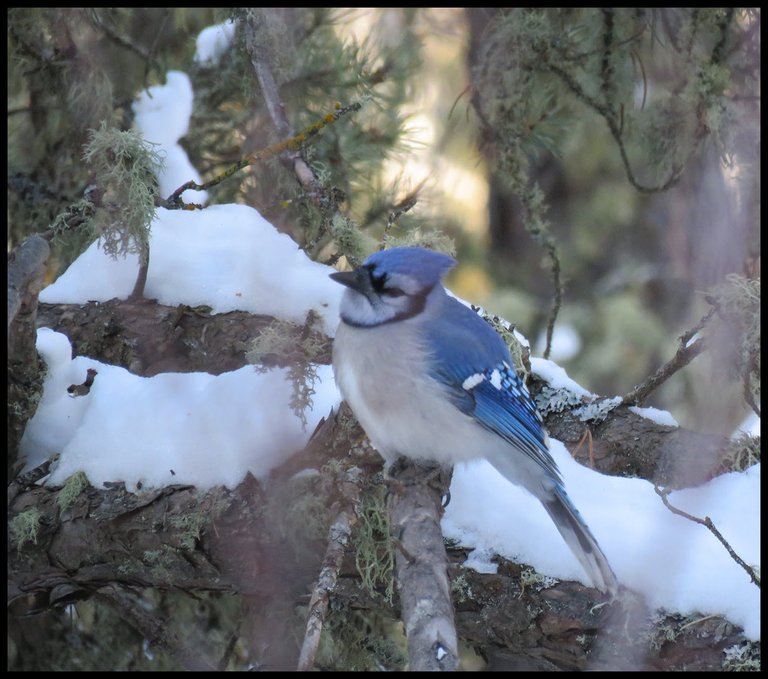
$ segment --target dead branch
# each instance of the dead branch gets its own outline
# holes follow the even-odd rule
[[[747,564],[733,549],[729,543],[722,535],[709,516],[705,516],[704,519],[697,517],[675,507],[670,503],[668,497],[672,489],[662,489],[658,485],[654,485],[654,490],[661,498],[664,505],[673,513],[706,527],[726,549],[733,560],[745,570],[754,584],[760,589],[760,578],[753,568]]]

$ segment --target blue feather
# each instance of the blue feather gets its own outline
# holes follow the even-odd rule
[[[374,253],[365,260],[364,266],[373,267],[374,271],[390,274],[396,273],[405,274],[417,281],[425,288],[431,288],[439,282],[444,274],[456,264],[456,260],[446,254],[415,247],[397,247]]]
[[[434,349],[432,356],[431,375],[449,388],[453,402],[462,412],[475,418],[481,425],[505,439],[517,449],[527,455],[559,482],[562,478],[549,452],[541,418],[525,386],[512,367],[512,359],[504,342],[491,326],[472,311],[454,299],[447,296],[445,303],[447,307],[431,324],[428,333],[428,342]]]

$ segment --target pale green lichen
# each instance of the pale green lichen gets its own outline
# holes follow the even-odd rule
[[[145,563],[150,569],[152,577],[158,581],[171,581],[174,569],[177,565],[179,556],[172,546],[163,544],[158,549],[150,550],[146,550],[143,554],[143,559]]]
[[[360,671],[403,670],[407,659],[406,644],[402,628],[398,622],[376,617],[371,611],[351,610],[347,611],[336,611],[325,624],[316,658],[316,668],[323,669]]]
[[[188,513],[172,517],[170,521],[171,526],[179,531],[178,538],[182,548],[188,551],[194,550],[196,543],[200,536],[202,529],[211,519],[210,515],[199,506],[198,508]]]
[[[9,530],[11,543],[15,546],[16,550],[20,550],[23,545],[29,542],[37,545],[37,541],[43,513],[36,507],[30,507],[12,518],[9,522]]]
[[[760,462],[761,456],[761,437],[744,434],[732,441],[724,453],[722,461],[722,466],[725,471],[742,471]]]
[[[652,625],[651,629],[652,631],[649,637],[649,647],[655,651],[659,650],[668,642],[674,642],[680,634],[681,620],[680,616],[666,617],[664,613],[659,613]]]
[[[484,319],[501,336],[508,348],[513,362],[513,366],[525,383],[530,373],[530,350],[528,346],[519,340],[515,333],[515,326],[505,319],[497,315],[491,314],[482,307],[477,305],[471,305],[472,310]]]
[[[561,388],[556,389],[545,385],[535,397],[535,403],[543,417],[551,413],[558,413],[582,405],[582,397],[579,395],[567,389]]]
[[[473,600],[473,590],[464,573],[461,573],[451,581],[451,589],[452,597],[455,603],[460,603]]]
[[[364,495],[358,511],[358,527],[354,535],[356,567],[361,577],[361,586],[372,597],[377,596],[380,586],[384,588],[383,597],[392,604],[394,593],[394,550],[390,533],[389,517],[386,506],[386,489],[382,486]]]
[[[331,232],[340,253],[344,255],[354,266],[363,260],[370,249],[371,244],[370,237],[366,236],[351,219],[337,212],[332,218],[331,223]]]
[[[63,486],[57,495],[57,502],[64,513],[68,508],[72,506],[83,490],[89,486],[89,481],[86,475],[83,471],[79,471],[70,476],[65,482]]]
[[[529,566],[522,569],[520,576],[520,583],[523,588],[531,587],[537,591],[550,588],[557,584],[558,580],[550,576],[539,573]]]
[[[121,131],[103,123],[98,130],[92,130],[83,157],[98,178],[105,192],[101,202],[104,206],[119,205],[119,209],[110,207],[97,210],[94,219],[99,231],[104,252],[115,258],[130,253],[143,253],[149,248],[150,225],[155,213],[155,198],[158,192],[156,176],[164,163],[156,146],[145,141],[139,132],[134,130]]]
[[[749,641],[745,641],[740,644],[731,646],[723,650],[724,658],[722,666],[725,671],[761,671],[761,656],[759,646],[753,642]]]
[[[583,422],[599,423],[605,420],[608,414],[622,403],[622,397],[614,397],[612,398],[600,399],[584,405],[578,408],[574,409],[573,413]]]
[[[290,405],[294,413],[301,421],[305,428],[307,423],[306,413],[311,407],[317,379],[317,362],[325,352],[324,337],[320,324],[321,318],[316,312],[310,310],[302,327],[288,321],[276,319],[263,329],[251,342],[245,358],[260,372],[265,372],[277,366],[286,366],[292,386],[292,394]]]

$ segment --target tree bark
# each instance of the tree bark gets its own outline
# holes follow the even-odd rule
[[[297,471],[332,459],[364,468],[366,486],[379,463],[350,457],[363,433],[329,417],[304,451],[275,472],[269,492],[250,477],[234,490],[219,488],[203,493],[191,487],[168,487],[131,494],[118,484],[100,490],[87,485],[73,500],[63,501],[61,489],[38,485],[27,475],[15,479],[8,488],[10,525],[31,508],[39,512],[34,538],[11,530],[8,596],[11,615],[27,615],[95,595],[119,597],[120,609],[136,610],[121,589],[138,587],[243,593],[250,605],[253,637],[271,654],[270,668],[295,669],[300,650],[285,625],[294,606],[305,599],[321,569],[326,540],[299,535],[283,514],[307,495],[281,497],[279,489]],[[402,548],[397,559],[401,614],[412,639],[411,668],[453,668],[458,657],[451,635],[427,634],[449,629],[453,610],[459,638],[474,647],[490,669],[719,669],[722,663],[723,649],[745,641],[736,628],[720,617],[652,618],[642,605],[629,599],[600,606],[596,591],[565,581],[547,589],[521,585],[522,566],[502,561],[498,575],[480,574],[457,565],[465,555],[454,549],[447,577],[439,576],[428,559],[424,578],[413,577],[415,559],[424,559],[422,527],[432,526],[434,553],[441,552],[439,492],[422,485],[405,485],[392,501],[393,523]],[[38,322],[68,333],[75,351],[149,375],[165,370],[222,372],[244,366],[246,342],[272,319],[240,313],[213,315],[203,308],[166,307],[154,301],[111,301],[103,304],[41,305]],[[577,455],[603,472],[639,475],[657,481],[679,479],[680,458],[723,449],[723,439],[656,424],[621,407],[610,412],[604,422],[591,426],[592,446],[583,442],[586,425],[568,412],[548,416],[549,433],[579,450]],[[325,614],[361,608],[357,574],[337,561],[338,577],[324,595],[333,603]],[[210,661],[191,652],[172,634],[157,641],[177,652],[185,667],[202,667]],[[337,480],[322,479],[311,491],[326,508],[338,502]],[[421,604],[447,602],[450,591],[455,607],[426,614]],[[426,595],[419,581],[437,587],[443,596]],[[385,614],[381,602],[369,602],[373,614]],[[268,357],[277,365],[291,361],[289,355]],[[424,634],[441,644],[422,643]],[[712,471],[696,469],[702,479]]]
[[[247,363],[244,355],[250,341],[274,319],[241,312],[213,314],[204,307],[164,306],[153,300],[127,301],[112,300],[103,303],[40,305],[37,323],[65,333],[73,344],[73,355],[85,355],[104,362],[122,366],[139,375],[148,376],[167,371],[185,372],[203,371],[215,374],[238,369]],[[680,487],[700,484],[716,475],[722,453],[729,441],[721,436],[703,434],[682,428],[668,427],[644,418],[622,406],[613,410],[601,424],[585,424],[569,411],[547,415],[545,423],[550,435],[564,443],[579,461],[604,473],[640,477],[659,484]],[[330,363],[331,341],[327,338],[318,338],[325,348],[318,362]],[[292,359],[290,353],[268,357],[272,365],[288,365]],[[591,433],[591,445],[580,444],[588,427]],[[302,329],[296,326],[296,351],[298,352]],[[542,386],[535,379],[530,390],[535,395]]]

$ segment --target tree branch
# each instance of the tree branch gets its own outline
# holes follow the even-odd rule
[[[397,485],[388,502],[392,531],[400,547],[396,552],[396,571],[402,618],[408,642],[409,670],[414,671],[455,671],[458,667],[458,644],[447,570],[447,563],[440,522],[442,511],[441,499],[447,492],[451,474],[441,474],[437,486],[416,481],[425,471],[423,467],[407,461],[390,471]],[[426,470],[434,474],[435,468]]]
[[[339,484],[340,498],[331,508],[333,519],[328,530],[326,551],[320,571],[312,591],[308,611],[305,634],[299,656],[297,670],[302,671],[309,671],[313,669],[323,627],[328,613],[331,596],[335,594],[340,570],[350,542],[353,527],[357,520],[356,514],[360,498],[362,472],[359,467],[353,466],[346,470],[344,480]],[[339,443],[338,413],[333,417],[319,423],[309,442],[307,452],[312,457],[320,456],[325,451],[333,450]]]
[[[122,366],[141,376],[151,376],[163,372],[205,371],[216,374],[237,369],[247,364],[245,354],[250,338],[257,336],[273,319],[241,312],[213,314],[205,307],[165,306],[149,300],[133,301],[111,300],[103,303],[50,305],[41,303],[38,310],[38,324],[64,333],[71,339],[74,355],[85,355],[103,362]],[[589,425],[593,439],[594,468],[605,473],[638,476],[666,486],[679,487],[703,483],[717,473],[722,452],[729,446],[726,438],[662,425],[633,413],[625,406],[618,406],[602,423]],[[568,411],[547,415],[545,424],[551,436],[562,441],[573,451],[584,435],[587,424]],[[330,364],[331,346],[329,338],[318,336],[315,341],[325,349],[316,361]],[[291,356],[272,356],[275,365],[287,365]],[[297,325],[295,338],[297,351],[302,340],[302,328]],[[576,458],[589,465],[587,452],[580,452]],[[532,390],[535,395],[538,384],[534,379]]]
[[[663,489],[654,483],[654,490],[661,498],[664,505],[673,513],[694,522],[704,526],[718,539],[728,552],[732,559],[746,571],[752,581],[760,589],[760,578],[753,568],[744,562],[725,539],[716,527],[709,516],[701,519],[675,507],[669,502],[668,496],[672,489]]]
[[[12,324],[23,307],[34,321],[38,294],[42,287],[45,270],[50,249],[45,239],[36,235],[29,237],[9,255],[7,279],[7,315],[8,329],[9,335],[8,339],[11,343],[10,333]],[[21,340],[19,344],[24,344],[26,340]],[[18,344],[12,341],[11,345]]]
[[[705,349],[704,339],[693,339],[707,324],[717,309],[713,306],[700,320],[695,326],[684,333],[680,338],[680,345],[674,357],[622,398],[622,405],[636,405],[642,402],[647,396],[675,373],[684,367]]]
[[[37,358],[36,347],[36,325],[39,293],[42,287],[50,250],[45,238],[35,235],[28,238],[9,254],[7,280],[8,325],[7,332],[8,351],[7,374],[8,379],[7,440],[7,470],[12,476],[19,444],[28,420],[34,415],[41,395],[44,367]]]
[[[67,335],[72,343],[74,355],[85,355],[103,362],[124,367],[141,376],[152,376],[161,372],[183,372],[202,371],[217,374],[238,369],[249,363],[245,357],[251,339],[256,337],[275,320],[271,317],[236,311],[219,314],[211,313],[210,307],[170,306],[162,305],[153,300],[113,300],[105,302],[80,304],[40,304],[38,311],[38,326],[51,328]],[[323,350],[317,361],[330,364],[331,346],[329,338],[318,334],[314,339]],[[295,325],[295,350],[300,350],[304,328]],[[287,364],[279,356],[272,356],[275,365]]]
[[[354,506],[347,505],[340,509],[329,530],[327,546],[324,560],[310,599],[305,635],[298,662],[298,671],[310,671],[313,667],[319,645],[322,629],[329,609],[330,597],[334,593],[343,558],[347,549],[355,520]],[[355,503],[355,496],[348,498]],[[358,484],[352,484],[356,489]]]
[[[168,628],[167,624],[151,614],[143,607],[132,599],[128,591],[121,591],[116,585],[106,585],[95,592],[96,599],[104,602],[116,611],[121,617],[146,639],[151,643],[157,645],[173,654],[182,666],[189,671],[216,671],[216,666],[207,659],[201,656],[182,639]]]
[[[260,28],[253,10],[248,12],[245,22],[246,48],[258,80],[270,116],[279,136],[283,138],[291,137],[293,133],[284,108],[273,73],[268,63],[263,49],[259,44],[258,35]],[[317,180],[312,170],[301,157],[299,153],[294,151],[289,156],[298,181],[305,189],[316,185]]]

